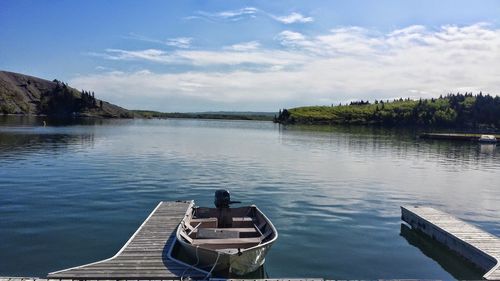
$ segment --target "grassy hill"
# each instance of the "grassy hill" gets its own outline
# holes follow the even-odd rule
[[[48,116],[67,117],[71,116],[88,117],[129,118],[134,116],[132,112],[120,107],[96,98],[93,92],[79,91],[58,80],[50,81],[22,74],[4,71],[0,71],[0,114],[50,115]]]
[[[327,106],[308,106],[281,110],[275,122],[286,124],[355,124],[368,125],[373,124],[394,126],[405,125],[428,127],[445,127],[478,128],[500,130],[500,97],[480,94],[465,93],[467,94],[451,94],[444,97],[417,100],[403,99],[388,101],[376,101],[372,103],[365,101],[353,102],[349,105]]]

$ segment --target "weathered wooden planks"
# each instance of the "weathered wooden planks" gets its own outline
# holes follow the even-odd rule
[[[208,281],[336,281],[334,280],[325,280],[322,278],[313,278],[315,279],[307,278],[278,278],[256,279],[235,279],[215,278],[205,279]],[[36,277],[0,277],[0,281],[57,281],[59,280],[47,279],[43,279]],[[119,279],[122,281],[137,281],[137,279]],[[149,281],[161,281],[161,279],[155,279]],[[395,279],[394,281],[399,281],[399,279]],[[390,279],[386,281],[392,281]],[[94,280],[89,280],[92,281]]]
[[[487,272],[483,277],[488,280],[500,280],[500,238],[486,232],[472,225],[443,212],[430,207],[418,206],[402,206],[402,220],[409,224],[412,228],[421,231],[461,255]]]
[[[182,277],[200,278],[205,277],[204,273],[193,269],[187,266],[169,258],[168,254],[175,241],[175,231],[179,223],[185,215],[187,210],[193,202],[191,201],[184,201],[180,202],[160,202],[152,212],[129,240],[115,256],[105,260],[54,272],[48,274],[49,279],[137,279],[179,280]]]

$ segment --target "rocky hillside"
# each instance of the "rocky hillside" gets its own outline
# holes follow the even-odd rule
[[[58,80],[50,81],[26,75],[4,71],[0,71],[0,114],[20,114],[43,115],[66,117],[72,116],[85,117],[130,118],[134,116],[132,112],[120,107],[101,100],[96,98],[93,92],[79,91]]]

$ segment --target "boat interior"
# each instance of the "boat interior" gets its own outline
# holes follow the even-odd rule
[[[192,213],[187,216],[181,224],[181,228],[180,235],[184,240],[193,245],[212,250],[227,249],[238,249],[238,251],[257,246],[273,239],[276,234],[271,226],[266,219],[255,206],[247,206],[249,207],[229,208],[215,208],[197,207],[192,209]]]

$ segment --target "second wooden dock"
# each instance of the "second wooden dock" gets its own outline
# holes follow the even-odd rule
[[[419,135],[419,138],[424,139],[446,140],[466,141],[477,142],[478,142],[482,134],[475,134],[469,133],[471,134],[461,133],[423,133]],[[500,135],[496,135],[492,134],[496,137],[498,143],[499,141],[500,143]]]
[[[453,251],[467,259],[486,272],[483,277],[488,280],[500,280],[500,238],[499,238],[457,218],[431,207],[419,206],[402,206],[402,220],[409,224],[412,228],[420,231],[446,246]]]

